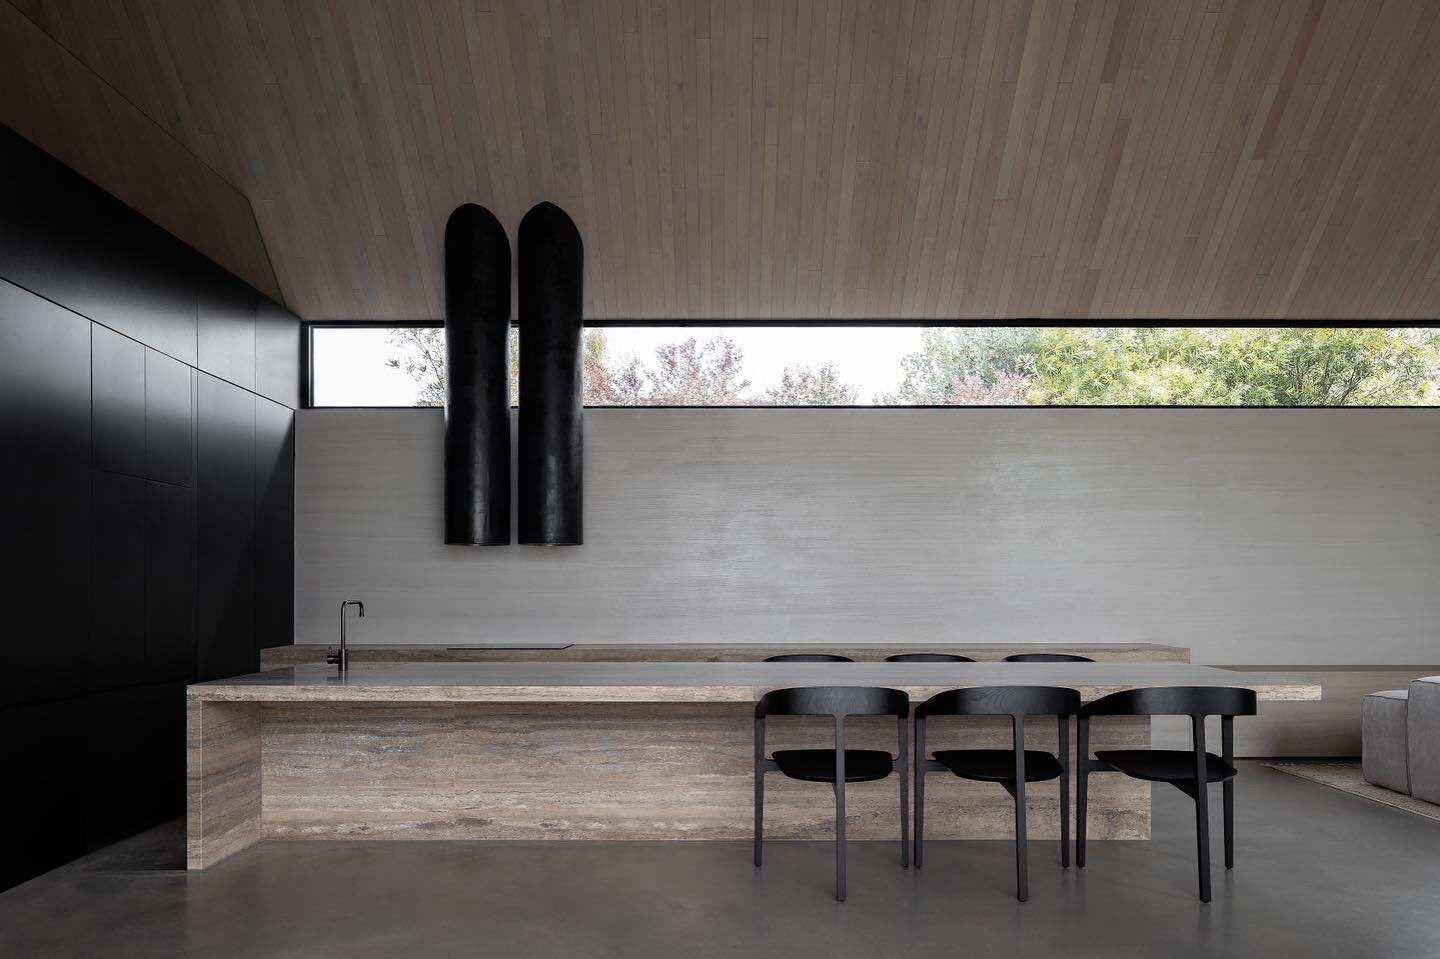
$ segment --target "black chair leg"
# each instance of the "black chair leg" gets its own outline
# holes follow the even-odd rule
[[[763,850],[763,820],[765,764],[764,749],[765,722],[763,717],[756,717],[755,724],[754,778],[754,830],[753,843],[754,865],[758,867],[762,866]]]
[[[1084,868],[1086,864],[1086,848],[1089,762],[1088,757],[1088,719],[1082,718],[1078,721],[1078,735],[1076,757],[1077,798],[1076,809],[1076,838],[1075,861],[1077,868]]]
[[[762,866],[763,854],[763,814],[764,792],[764,771],[758,768],[755,772],[754,801],[754,864],[757,868]]]
[[[924,789],[927,758],[925,751],[925,721],[923,717],[917,717],[915,724],[914,789],[915,818],[914,829],[914,844],[913,861],[917,869],[922,867],[925,793]]]
[[[1224,849],[1225,869],[1234,869],[1234,783],[1232,779],[1224,781],[1223,788]]]
[[[1022,902],[1028,900],[1028,838],[1026,828],[1025,759],[1024,716],[1012,717],[1014,732],[1013,752],[1015,765],[1015,777],[1011,790],[1015,805],[1015,827],[1017,890],[1017,898]]]
[[[846,845],[845,822],[845,783],[842,779],[835,784],[836,814],[835,841],[836,849],[836,900],[842,902],[846,901]]]
[[[909,789],[907,759],[907,720],[902,717],[899,721],[899,731],[900,737],[898,777],[899,781],[900,805],[900,852],[902,869],[908,869],[910,861],[909,814]]]
[[[1027,835],[1024,780],[1020,779],[1015,785],[1015,827],[1017,891],[1018,901],[1028,901],[1028,839]]]
[[[1069,791],[1068,724],[1068,717],[1059,717],[1059,759],[1061,770],[1059,785],[1060,826],[1061,833],[1060,844],[1060,853],[1062,869],[1070,866],[1069,808]]]
[[[1207,904],[1211,899],[1210,852],[1207,767],[1204,716],[1192,716],[1192,734],[1195,757],[1194,799],[1196,811],[1198,872],[1200,899]]]
[[[1197,848],[1199,891],[1201,902],[1211,902],[1210,846],[1207,785],[1202,782],[1197,788],[1195,800],[1197,835]]]
[[[900,812],[901,832],[900,837],[902,869],[908,869],[910,864],[909,808],[909,793],[907,775],[903,774],[900,777]]]
[[[1233,821],[1234,805],[1234,782],[1233,778],[1224,780],[1223,793],[1224,842],[1225,869],[1232,869],[1234,864],[1234,825]],[[1233,732],[1234,716],[1221,716],[1222,742],[1222,758],[1227,765],[1233,765],[1234,753]]]
[[[913,861],[916,868],[920,868],[923,863],[924,822],[924,808],[925,800],[924,781],[925,772],[921,763],[917,762],[914,774],[915,804],[914,845]]]

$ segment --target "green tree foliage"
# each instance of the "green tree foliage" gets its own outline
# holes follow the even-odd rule
[[[700,343],[694,336],[657,347],[653,360],[647,364],[634,356],[612,357],[604,330],[586,330],[583,345],[583,395],[585,405],[638,405],[677,406],[749,405],[755,401],[745,396],[751,382],[743,376],[743,353],[732,338],[718,336]],[[443,406],[445,397],[444,330],[437,328],[399,328],[390,332],[387,342],[398,351],[387,359],[386,366],[402,371],[418,384],[416,406]],[[795,371],[795,378],[816,394],[847,395],[833,368],[816,375],[804,369]],[[519,359],[519,338],[512,329],[509,345],[510,402],[518,401]]]
[[[387,344],[400,351],[386,360],[386,367],[400,370],[416,382],[419,387],[414,405],[418,407],[439,407],[444,405],[446,379],[444,339],[443,329],[432,327],[420,328],[396,328],[387,334]],[[518,335],[512,328],[508,342],[509,364],[509,400],[512,405],[518,400]]]
[[[692,336],[682,340],[657,347],[654,362],[643,369],[645,384],[644,405],[675,406],[679,405],[700,406],[746,405],[744,394],[751,382],[742,376],[743,352],[732,338],[721,336],[712,337],[701,344]]]
[[[400,370],[417,383],[420,388],[414,405],[424,407],[445,405],[445,358],[443,329],[432,328],[396,328],[388,334],[386,343],[400,351],[386,360],[388,368]]]
[[[924,328],[921,348],[901,360],[901,381],[895,393],[877,397],[878,402],[885,405],[946,405],[1009,404],[1024,403],[1029,379],[1034,373],[1042,329],[1010,327]]]
[[[848,385],[844,382],[838,369],[833,363],[827,362],[816,368],[803,365],[784,368],[779,383],[767,389],[760,399],[756,400],[756,405],[791,406],[838,406],[853,405],[859,397],[859,389]]]
[[[1048,329],[1038,344],[1027,401],[1042,404],[1325,406],[1408,405],[1436,403],[1435,383],[1440,372],[1440,345],[1433,330],[1298,327],[1268,328]]]
[[[1354,328],[991,328],[934,328],[923,330],[921,348],[902,360],[897,392],[875,398],[887,405],[1211,405],[1308,406],[1440,405],[1440,333],[1432,329]],[[852,405],[859,391],[843,382],[834,364],[787,366],[779,382],[757,397],[747,395],[751,382],[743,376],[743,352],[732,338],[717,335],[701,343],[694,336],[660,346],[648,363],[635,356],[612,357],[604,330],[586,330],[584,344],[584,400],[587,405]],[[387,362],[419,383],[418,406],[444,404],[443,331],[429,328],[393,330],[389,341],[399,352]],[[511,334],[511,400],[518,396],[518,341]]]

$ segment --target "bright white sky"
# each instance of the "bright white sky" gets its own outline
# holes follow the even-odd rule
[[[657,346],[694,336],[700,342],[721,334],[736,340],[744,356],[744,377],[751,381],[749,393],[759,393],[778,382],[785,366],[808,365],[815,368],[832,361],[846,383],[859,387],[858,404],[872,404],[877,394],[893,391],[900,378],[900,359],[920,348],[920,327],[729,327],[645,328],[606,328],[611,356],[617,361],[632,353],[648,364]],[[400,354],[399,348],[388,345],[386,329],[316,327],[313,331],[314,401],[317,406],[413,406],[417,393],[415,382],[403,372],[385,367],[386,359]]]

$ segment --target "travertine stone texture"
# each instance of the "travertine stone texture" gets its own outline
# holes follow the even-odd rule
[[[1270,674],[1243,673],[1181,663],[882,663],[644,662],[626,663],[363,663],[340,675],[332,666],[290,666],[189,687],[189,697],[217,701],[316,702],[753,702],[766,691],[785,686],[846,685],[886,686],[905,690],[915,701],[947,688],[992,685],[1054,685],[1075,687],[1086,701],[1122,689],[1144,686],[1204,685],[1249,687],[1266,700],[1317,700],[1321,687]]]
[[[904,689],[916,702],[947,687],[983,685],[1070,685],[1087,701],[1115,690],[1145,685],[1246,685],[1265,699],[1315,700],[1320,687],[1253,672],[1241,674],[1180,663],[770,664],[750,662],[470,663],[360,664],[344,675],[320,665],[289,667],[189,687],[190,865],[201,869],[261,838],[740,838],[750,835],[754,701],[768,689],[798,685],[883,685]],[[1005,838],[1012,830],[1010,800],[1002,789],[937,773],[929,778],[928,834],[937,838]],[[834,827],[829,788],[768,776],[767,829],[776,838],[824,838]],[[1149,786],[1118,775],[1098,774],[1092,781],[1091,834],[1096,838],[1143,838],[1149,831]],[[898,781],[892,779],[849,789],[850,834],[856,838],[891,839],[898,834]],[[945,718],[932,723],[928,748],[1008,744],[1003,721]],[[770,722],[769,749],[834,743],[829,721],[785,717]],[[1149,745],[1151,724],[1143,719],[1105,718],[1092,726],[1094,748]],[[1056,783],[1029,789],[1032,837],[1058,836]],[[850,747],[896,749],[895,720],[855,718],[848,726]],[[1055,720],[1036,719],[1026,727],[1028,744],[1055,747]]]
[[[187,858],[189,869],[204,868],[256,842],[261,836],[261,756],[260,705],[249,703],[207,702],[191,698],[187,705]]]
[[[266,704],[262,706],[262,821],[265,838],[626,839],[737,839],[751,836],[753,719],[750,709],[734,705],[500,705]],[[969,783],[936,771],[927,779],[927,835],[937,838],[995,839],[1013,836],[1013,806],[1007,793],[997,785]],[[817,839],[833,835],[833,801],[830,787],[767,775],[766,828],[771,837]],[[1149,837],[1149,785],[1120,775],[1092,776],[1091,835],[1102,840]],[[857,839],[898,838],[898,778],[849,786],[847,792],[847,829]],[[1010,745],[1009,720],[946,717],[929,723],[929,749]],[[768,724],[767,749],[833,745],[830,721],[776,716]],[[1027,801],[1031,838],[1059,838],[1058,783],[1034,784]],[[1147,720],[1106,718],[1092,723],[1094,748],[1143,747],[1150,743]],[[852,718],[847,724],[848,747],[897,750],[896,722],[885,718]],[[1027,747],[1056,749],[1056,722],[1037,718],[1027,723]]]

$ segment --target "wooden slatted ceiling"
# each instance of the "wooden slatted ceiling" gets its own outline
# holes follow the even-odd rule
[[[434,318],[442,312],[440,236],[448,212],[467,199],[490,206],[512,231],[530,204],[550,198],[574,215],[587,244],[586,314],[596,318],[1006,318],[1433,318],[1440,314],[1440,7],[1432,0],[908,0],[438,0],[429,3],[352,0],[210,0],[200,5],[151,0],[16,0],[30,16],[251,197],[287,303],[307,318]]]

